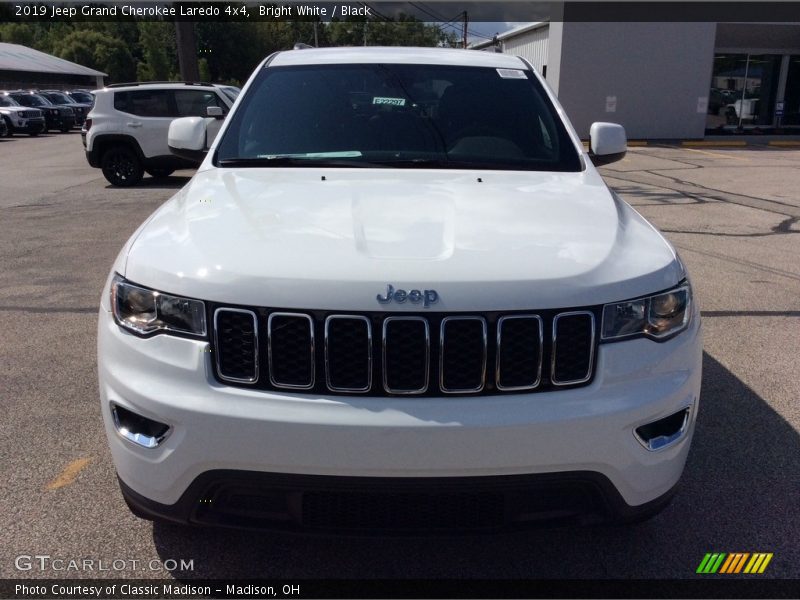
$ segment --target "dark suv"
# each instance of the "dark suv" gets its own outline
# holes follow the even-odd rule
[[[88,113],[91,110],[92,102],[79,102],[64,92],[56,90],[41,90],[36,93],[43,97],[55,105],[61,107],[69,107],[74,111],[75,117],[75,125],[82,126]]]
[[[62,132],[67,132],[71,130],[75,123],[75,114],[73,109],[68,106],[57,106],[42,96],[35,93],[21,90],[7,92],[4,94],[10,97],[21,105],[38,109],[44,113],[45,119],[45,132],[56,128]]]

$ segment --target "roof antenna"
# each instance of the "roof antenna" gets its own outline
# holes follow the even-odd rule
[[[293,49],[295,50],[312,49],[315,47],[308,44],[307,44],[299,42],[295,44],[294,43]]]

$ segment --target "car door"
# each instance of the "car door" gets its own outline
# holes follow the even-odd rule
[[[139,89],[122,92],[116,92],[114,101],[115,109],[124,114],[121,130],[123,134],[129,135],[135,138],[146,158],[171,155],[167,143],[167,138],[169,126],[174,117],[174,110],[171,105],[170,91],[162,89]]]

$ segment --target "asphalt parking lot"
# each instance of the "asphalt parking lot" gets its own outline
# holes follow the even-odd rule
[[[180,172],[164,182],[148,178],[134,189],[110,188],[100,172],[87,166],[78,133],[0,139],[0,398],[3,409],[0,431],[0,532],[0,578],[85,576],[213,578],[689,578],[706,552],[772,552],[775,556],[763,577],[800,578],[800,207],[800,150],[759,147],[729,149],[658,147],[632,148],[625,160],[602,169],[608,183],[666,234],[689,267],[704,317],[704,380],[698,428],[679,494],[668,508],[653,520],[631,527],[551,528],[513,534],[436,539],[316,538],[154,525],[131,516],[119,494],[98,407],[95,356],[95,325],[99,295],[110,265],[122,244],[149,213],[187,182],[192,172]],[[139,561],[140,570],[152,559],[193,560],[193,571],[129,570],[91,573],[17,570],[15,556],[46,555],[63,558]]]

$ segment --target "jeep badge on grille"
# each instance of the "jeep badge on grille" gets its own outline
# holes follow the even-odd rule
[[[407,301],[416,304],[422,303],[426,309],[439,301],[439,294],[434,290],[423,290],[413,289],[408,291],[401,289],[395,290],[391,284],[387,284],[386,296],[377,295],[377,300],[382,304],[388,304],[393,300],[401,304]]]

